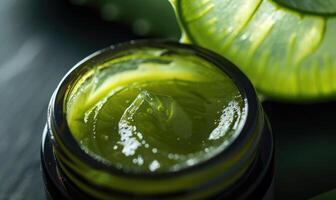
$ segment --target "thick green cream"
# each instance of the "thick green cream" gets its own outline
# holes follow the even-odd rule
[[[100,161],[126,171],[143,172],[159,172],[176,171],[180,169],[195,165],[211,158],[229,146],[238,135],[245,122],[247,106],[244,99],[231,78],[212,64],[201,58],[186,52],[176,52],[169,50],[160,50],[153,48],[140,48],[122,54],[95,66],[77,81],[76,85],[68,91],[67,114],[67,119],[71,132],[83,150]]]

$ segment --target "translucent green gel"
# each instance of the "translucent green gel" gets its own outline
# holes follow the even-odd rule
[[[159,172],[174,171],[198,164],[216,155],[230,145],[238,135],[245,121],[247,107],[244,99],[236,86],[230,77],[207,61],[186,52],[177,53],[151,48],[140,48],[122,56],[97,66],[85,74],[69,92],[67,107],[67,120],[72,134],[86,152],[100,161],[126,171],[143,172]]]

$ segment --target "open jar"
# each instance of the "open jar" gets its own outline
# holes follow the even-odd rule
[[[53,199],[271,199],[273,174],[273,140],[269,124],[250,81],[233,64],[212,52],[198,47],[166,41],[147,40],[127,43],[109,47],[90,56],[79,63],[65,76],[52,96],[49,107],[47,124],[43,136],[41,156],[43,174],[48,198]]]

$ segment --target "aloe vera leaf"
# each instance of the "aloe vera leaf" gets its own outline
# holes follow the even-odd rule
[[[336,75],[336,51],[332,50],[336,47],[336,19],[333,15],[334,1],[328,1],[330,7],[326,10],[326,4],[311,3],[307,1],[293,1],[296,7],[287,5],[284,6],[284,2],[278,2],[270,0],[202,0],[198,1],[182,0],[173,0],[172,2],[184,34],[183,42],[187,41],[212,50],[226,57],[238,66],[253,82],[259,93],[268,98],[290,101],[313,101],[335,97],[336,91],[335,83]],[[316,11],[312,10],[315,4]]]
[[[299,11],[308,13],[313,14],[328,15],[332,15],[336,13],[336,1],[332,0],[274,0],[274,1],[290,8],[293,9],[299,10]]]

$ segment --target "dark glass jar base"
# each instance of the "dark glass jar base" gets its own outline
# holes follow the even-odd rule
[[[209,199],[227,199],[234,200],[232,199],[261,200],[269,200],[273,199],[273,195],[274,159],[274,151],[273,138],[267,122],[263,131],[261,144],[259,150],[260,152],[258,157],[248,172],[242,178],[239,182],[229,189]],[[58,167],[53,151],[50,135],[46,127],[44,131],[42,142],[41,157],[41,164],[46,193],[48,199],[52,200],[67,199],[71,200],[76,199],[86,200],[87,199],[92,199],[81,191],[64,176]],[[134,197],[133,199],[139,199],[139,197]]]

